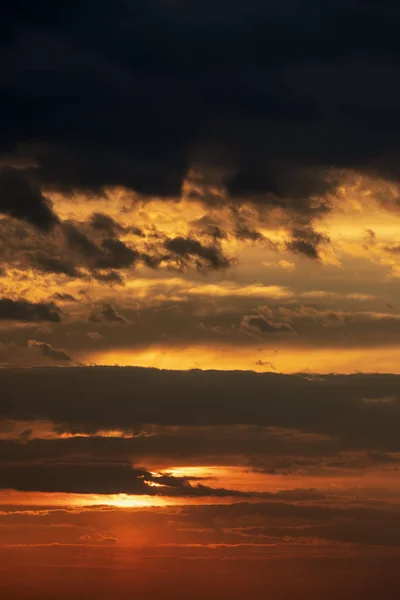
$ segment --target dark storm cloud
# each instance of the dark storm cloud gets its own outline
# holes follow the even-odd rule
[[[400,414],[399,408],[400,378],[396,375],[328,375],[321,377],[298,375],[261,374],[249,372],[198,371],[174,372],[149,369],[101,367],[90,368],[58,369],[42,368],[15,371],[3,370],[0,374],[1,397],[0,402],[0,417],[21,420],[48,419],[67,428],[78,427],[78,431],[95,431],[101,429],[129,429],[145,423],[160,425],[259,425],[279,427],[337,437],[347,450],[366,449],[392,452],[399,449],[399,432]],[[86,390],[93,390],[89,396]]]
[[[33,303],[26,300],[14,300],[6,298],[0,298],[0,319],[27,322],[47,321],[52,322],[57,322],[61,321],[60,312],[56,305],[52,303]]]
[[[0,213],[8,214],[9,216],[27,221],[39,228],[43,230],[48,230],[58,223],[58,219],[52,209],[50,201],[42,195],[40,188],[33,183],[21,170],[10,167],[0,167]]]
[[[328,485],[331,476],[356,476],[383,469],[395,471],[400,463],[400,454],[366,450],[346,451],[346,441],[326,436],[300,434],[296,431],[252,426],[208,427],[175,427],[163,428],[152,426],[145,427],[141,433],[137,428],[135,437],[104,437],[100,435],[82,436],[73,431],[75,437],[46,439],[35,437],[35,423],[21,434],[16,422],[5,421],[3,427],[9,437],[0,441],[0,459],[10,464],[30,464],[39,463],[80,464],[83,456],[89,464],[110,465],[121,463],[141,465],[146,463],[161,465],[182,464],[183,456],[185,465],[220,465],[240,467],[260,475],[294,475],[298,477],[319,477],[322,486]],[[52,436],[70,433],[68,427],[56,426]],[[297,492],[297,499],[306,501],[318,495],[307,490],[303,497]],[[283,492],[280,497],[286,498]]]
[[[268,167],[265,159],[257,167],[257,158],[250,153],[248,159],[251,165],[254,159],[255,165],[249,167],[254,171],[240,172],[230,180],[227,181],[227,190],[233,198],[243,198],[248,197],[257,204],[264,204],[270,207],[282,207],[290,211],[297,211],[303,218],[308,215],[324,213],[329,207],[325,202],[317,203],[312,207],[309,202],[310,195],[322,195],[335,186],[335,179],[329,180],[327,172],[319,169],[297,168],[287,165],[276,165]]]
[[[99,463],[134,462],[138,464],[150,459],[160,461],[169,460],[180,461],[183,455],[187,461],[210,461],[215,460],[220,464],[241,464],[261,473],[272,472],[272,468],[283,473],[300,471],[301,468],[318,466],[318,459],[322,463],[342,459],[344,469],[346,466],[345,457],[339,457],[340,441],[328,437],[300,435],[293,432],[281,432],[274,428],[270,429],[253,426],[160,428],[149,426],[142,434],[131,437],[76,436],[64,439],[32,439],[27,443],[21,444],[19,434],[12,439],[0,440],[0,456],[2,460],[21,462],[54,461],[73,463],[80,462],[82,456],[90,457],[90,462]],[[360,453],[356,467],[363,468],[376,464],[375,455],[379,454],[382,464],[397,463],[391,454],[377,453],[368,456]],[[60,426],[55,428],[55,433],[60,434],[68,432]],[[8,429],[11,435],[12,429],[17,423],[8,422]]]
[[[325,176],[331,166],[373,172],[398,179],[399,134],[400,130],[398,68],[400,53],[397,37],[400,16],[397,4],[386,2],[324,2],[323,8],[316,0],[288,1],[277,3],[239,0],[169,4],[151,1],[100,3],[89,0],[56,7],[47,0],[35,11],[28,3],[9,9],[3,20],[5,47],[2,59],[2,149],[9,153],[17,150],[37,165],[36,174],[40,182],[66,190],[77,188],[98,191],[109,185],[125,185],[142,194],[166,196],[179,194],[183,177],[192,163],[219,166],[228,174],[225,181],[232,197],[251,196],[256,201],[310,215],[327,209],[325,204],[309,203],[309,197],[321,194],[334,183]]]
[[[190,258],[194,259],[195,263],[199,269],[206,267],[217,270],[227,268],[231,265],[231,261],[223,253],[219,247],[215,246],[205,246],[196,239],[179,237],[174,237],[176,238],[166,240],[164,245],[167,250],[172,253],[171,258],[175,258],[179,261],[181,259],[186,260]]]
[[[59,492],[89,494],[116,494],[120,493],[186,497],[205,497],[209,496],[222,497],[263,497],[264,493],[254,492],[245,492],[220,488],[213,488],[196,482],[196,478],[176,477],[166,474],[155,475],[143,469],[134,469],[130,464],[87,464],[83,462],[79,464],[32,464],[26,465],[6,464],[0,465],[0,488],[26,491]]]
[[[0,479],[3,489],[13,489],[27,491],[39,490],[45,492],[101,493],[108,494],[119,493],[142,494],[154,494],[159,492],[146,484],[155,481],[155,477],[148,472],[140,469],[134,469],[128,464],[102,465],[83,464],[58,465],[44,464],[25,466],[7,466],[1,469]],[[170,481],[173,494],[177,484],[181,486],[185,485],[190,486],[187,480],[175,479],[171,477]]]

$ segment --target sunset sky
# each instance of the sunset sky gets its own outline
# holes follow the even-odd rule
[[[15,2],[0,15],[2,43],[0,66],[0,596],[6,600],[113,598],[224,600],[268,598],[275,600],[389,600],[397,597],[400,581],[400,86],[400,5],[389,0],[280,0],[136,0]]]

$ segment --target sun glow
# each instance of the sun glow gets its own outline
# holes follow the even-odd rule
[[[172,506],[177,504],[176,499],[152,495],[107,494],[85,494],[63,493],[29,492],[22,492],[11,490],[0,491],[0,505],[28,506],[41,507],[64,507],[70,510],[96,507],[137,508]]]

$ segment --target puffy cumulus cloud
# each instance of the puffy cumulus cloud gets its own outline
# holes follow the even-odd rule
[[[61,321],[61,310],[53,303],[35,303],[24,300],[15,300],[8,298],[0,298],[0,319],[5,320],[25,322],[37,322],[44,321],[57,323]]]

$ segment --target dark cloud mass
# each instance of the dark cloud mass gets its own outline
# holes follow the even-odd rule
[[[123,242],[117,238],[111,237],[102,240],[100,244],[95,243],[83,230],[73,223],[65,222],[62,227],[65,237],[67,247],[79,264],[87,269],[97,278],[114,279],[111,273],[101,273],[101,271],[120,270],[127,269],[135,265],[141,256],[138,251],[129,247]],[[64,273],[72,277],[80,277],[79,273],[73,265],[63,260],[38,256],[36,258],[37,266],[43,270],[47,269],[54,272]],[[96,226],[94,229],[104,230],[104,228],[107,224],[109,234],[113,232],[114,222],[111,218],[110,222],[104,221],[103,217],[100,221],[101,227]],[[119,282],[121,277],[116,275]],[[93,219],[91,225],[93,226]],[[98,226],[98,220],[96,222]]]
[[[400,14],[395,2],[324,2],[324,9],[314,0],[268,3],[218,0],[214,2],[165,3],[142,0],[131,4],[118,0],[113,5],[88,1],[68,3],[68,9],[45,2],[35,12],[28,5],[8,10],[3,21],[6,41],[2,64],[2,147],[5,152],[19,152],[36,165],[35,175],[40,182],[60,188],[98,190],[111,185],[125,185],[144,195],[178,195],[185,172],[194,163],[220,167],[226,173],[227,186],[233,197],[251,196],[269,204],[275,204],[306,213],[325,209],[309,203],[307,198],[321,194],[333,183],[327,176],[330,167],[350,168],[398,178],[399,134],[397,67],[400,51],[396,40]],[[54,221],[46,203],[38,196],[32,215],[23,210],[25,200],[16,206],[2,202],[5,210],[47,227]],[[305,242],[298,244],[298,251],[312,255]]]
[[[40,229],[44,230],[48,230],[56,224],[58,220],[52,209],[50,201],[42,195],[40,188],[27,178],[23,171],[10,167],[0,167],[0,212],[10,216],[28,221]]]
[[[75,250],[87,259],[92,261],[101,257],[101,250],[81,231],[72,223],[67,222],[63,224],[63,231],[68,244],[71,249]]]
[[[7,298],[0,298],[0,319],[25,322],[35,322],[40,321],[57,322],[61,321],[60,312],[56,305],[52,303],[33,303],[26,300],[14,300]]]
[[[172,253],[172,258],[183,259],[194,258],[195,263],[199,269],[205,266],[212,269],[221,269],[228,268],[232,262],[222,253],[221,249],[216,246],[205,246],[197,240],[191,238],[175,237],[175,238],[167,240],[164,245],[167,250]]]
[[[57,258],[40,254],[37,254],[33,260],[33,267],[45,273],[51,273],[65,275],[71,278],[77,278],[80,276],[79,272],[72,263],[66,260],[62,260]]]
[[[389,452],[399,450],[399,375],[327,375],[319,377],[300,375],[265,374],[235,371],[166,371],[151,369],[100,367],[91,368],[80,367],[57,370],[46,368],[0,372],[2,395],[0,406],[0,417],[19,420],[48,419],[69,428],[93,432],[103,429],[130,429],[146,422],[162,426],[198,426],[251,425],[280,427],[339,438],[347,449],[378,449]],[[94,391],[95,401],[85,393],[89,389]],[[59,398],[57,403],[52,402],[54,397]]]
[[[91,220],[91,224],[93,229],[97,230],[104,231],[110,235],[110,236],[114,236],[117,232],[121,231],[122,227],[117,223],[115,221],[112,217],[103,213],[93,213]]]
[[[292,233],[292,241],[287,244],[288,249],[296,253],[301,254],[313,259],[319,259],[319,246],[329,242],[329,238],[315,231],[308,227],[309,228],[295,228]]]
[[[114,239],[107,239],[103,241],[102,245],[105,252],[104,256],[96,262],[96,267],[102,269],[119,269],[128,268],[134,264],[139,259],[139,253],[127,246],[122,241]]]
[[[144,470],[133,469],[129,464],[111,465],[92,465],[78,464],[64,465],[39,464],[19,468],[15,465],[0,467],[0,486],[4,489],[14,489],[24,491],[60,492],[110,494],[120,493],[135,494],[177,496],[218,496],[222,497],[233,496],[244,497],[253,495],[232,490],[216,489],[200,484],[190,484],[190,478],[182,478],[165,475],[158,476]],[[158,486],[153,486],[154,482]],[[255,498],[258,493],[254,493]]]

